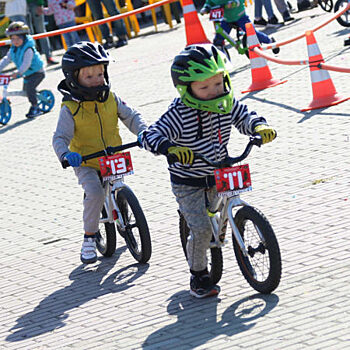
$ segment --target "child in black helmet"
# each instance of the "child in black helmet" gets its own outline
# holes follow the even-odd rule
[[[196,44],[185,48],[180,54],[176,56],[171,67],[172,80],[181,97],[175,99],[160,119],[140,134],[139,138],[144,148],[157,155],[174,154],[179,162],[169,167],[172,189],[178,203],[180,212],[184,217],[190,230],[190,235],[187,246],[187,257],[191,275],[190,282],[190,294],[198,298],[216,295],[221,291],[218,286],[212,284],[207,267],[207,254],[212,234],[210,223],[207,213],[206,200],[211,201],[216,195],[215,182],[213,168],[202,161],[194,158],[193,152],[201,153],[213,161],[223,160],[228,154],[227,147],[230,137],[232,125],[236,127],[242,134],[251,135],[257,133],[261,135],[263,143],[271,142],[276,136],[275,130],[269,126],[264,118],[253,111],[248,112],[248,107],[234,98],[230,77],[226,68],[227,57],[212,44]]]
[[[82,155],[90,154],[110,146],[117,146],[122,144],[118,123],[120,119],[135,136],[147,126],[139,113],[124,102],[114,93],[110,91],[110,84],[107,69],[109,62],[109,55],[99,43],[81,42],[70,47],[62,57],[62,68],[65,78],[58,86],[58,90],[63,94],[63,101],[56,130],[53,137],[53,146],[59,160],[67,159],[69,163],[74,169],[77,178],[85,193],[83,217],[85,235],[81,252],[81,262],[86,263],[93,263],[97,260],[95,234],[99,228],[99,220],[104,201],[104,192],[98,174],[99,166],[97,158],[82,163]]]
[[[12,60],[18,69],[10,75],[12,79],[23,77],[24,78],[23,89],[26,93],[31,106],[28,113],[25,116],[29,118],[35,117],[43,113],[38,106],[37,93],[36,88],[41,83],[45,76],[44,67],[43,69],[44,64],[40,56],[35,47],[35,43],[33,39],[29,34],[29,28],[24,22],[12,22],[8,27],[5,34],[11,38],[11,47],[6,56],[1,59],[0,64],[0,73]]]

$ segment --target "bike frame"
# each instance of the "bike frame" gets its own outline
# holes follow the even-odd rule
[[[217,212],[215,215],[209,215],[213,236],[215,240],[214,242],[211,242],[210,248],[216,247],[220,248],[224,246],[227,241],[224,238],[226,233],[227,227],[227,221],[229,221],[233,234],[244,256],[249,256],[245,246],[238,229],[234,221],[234,217],[232,213],[233,208],[241,206],[245,206],[250,205],[241,199],[239,194],[235,194],[237,195],[233,195],[222,197],[216,196],[213,202],[208,209],[209,213]],[[261,239],[263,238],[258,229],[257,231]],[[222,209],[218,212],[219,206],[222,206]]]
[[[102,223],[113,223],[116,221],[118,225],[123,229],[125,228],[125,224],[123,219],[119,208],[115,199],[115,194],[123,188],[128,187],[124,182],[124,176],[119,176],[112,180],[108,180],[103,184],[105,196],[105,205],[107,217],[105,218],[101,218],[99,222]],[[116,215],[112,212],[115,211]]]

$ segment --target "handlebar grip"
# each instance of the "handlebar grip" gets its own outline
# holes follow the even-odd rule
[[[179,162],[178,157],[174,154],[168,154],[167,157],[167,161],[169,165],[171,165],[177,162]]]
[[[68,167],[70,167],[70,165],[67,159],[64,159],[61,163],[63,168],[66,169]]]

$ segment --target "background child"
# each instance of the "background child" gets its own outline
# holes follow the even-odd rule
[[[231,1],[225,0],[206,0],[205,4],[200,11],[202,15],[210,12],[210,8],[217,7],[220,5],[224,7],[224,20],[221,21],[221,27],[229,34],[232,28],[236,25],[243,31],[246,32],[245,24],[251,22],[249,17],[245,11],[245,4],[244,0],[235,0]],[[262,43],[268,44],[272,42],[276,42],[274,38],[269,38],[269,36],[262,32],[255,30],[259,41]],[[216,34],[213,41],[214,45],[221,49],[224,44],[224,38],[220,34]],[[278,48],[271,49],[275,54],[279,53],[280,49]]]
[[[180,98],[175,98],[165,113],[139,137],[144,147],[155,154],[175,154],[180,162],[169,167],[172,190],[178,203],[180,212],[184,215],[190,231],[187,248],[188,262],[191,274],[190,283],[190,294],[196,297],[201,298],[218,294],[220,290],[218,286],[212,284],[207,269],[207,252],[212,234],[210,223],[206,211],[206,197],[210,202],[216,194],[215,180],[213,174],[213,168],[200,160],[194,160],[193,152],[201,153],[210,159],[217,161],[224,159],[228,155],[227,146],[233,124],[242,134],[251,135],[257,133],[262,136],[263,143],[272,141],[276,135],[275,130],[268,126],[265,119],[253,111],[248,113],[248,107],[234,98],[230,78],[225,64],[227,60],[225,55],[212,44],[199,44],[186,47],[180,54],[176,56],[171,67],[172,80],[180,94]]]
[[[0,60],[0,72],[12,61],[17,66],[17,71],[11,74],[12,79],[23,77],[24,79],[23,89],[26,93],[31,106],[28,113],[26,115],[27,118],[35,117],[43,113],[38,106],[37,93],[36,88],[44,78],[45,74],[43,66],[44,64],[40,56],[35,47],[35,43],[33,39],[29,34],[29,28],[24,22],[13,22],[8,27],[5,34],[11,38],[11,47],[7,54]]]
[[[61,29],[71,27],[76,25],[75,18],[74,7],[75,9],[75,0],[47,0],[48,7],[44,9],[44,15],[54,15],[55,22],[58,28]],[[76,43],[80,41],[80,38],[77,31],[65,33],[63,35],[68,48],[69,47]]]
[[[70,47],[62,57],[62,68],[65,78],[58,86],[58,90],[64,95],[56,130],[53,137],[53,146],[59,160],[67,159],[69,163],[74,169],[77,178],[85,193],[83,217],[85,234],[81,252],[81,262],[86,263],[92,263],[97,260],[96,247],[96,233],[99,228],[99,220],[104,201],[104,193],[98,173],[99,165],[97,158],[82,163],[82,155],[90,154],[108,147],[121,145],[122,141],[120,136],[118,123],[119,119],[123,122],[130,131],[136,135],[147,127],[139,112],[130,107],[111,91],[107,69],[109,62],[109,55],[100,44],[83,41]]]

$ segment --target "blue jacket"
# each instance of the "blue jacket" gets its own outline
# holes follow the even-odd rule
[[[35,47],[35,43],[33,39],[30,35],[27,35],[26,38],[23,43],[20,47],[16,47],[12,45],[10,49],[10,57],[17,67],[18,68],[22,65],[23,61],[23,57],[26,50],[28,49],[32,49],[34,53],[34,55],[30,66],[28,70],[23,73],[24,78],[25,77],[31,75],[38,71],[43,67],[44,63]]]

